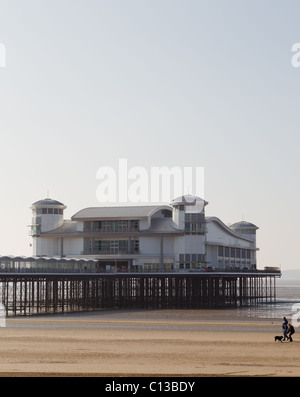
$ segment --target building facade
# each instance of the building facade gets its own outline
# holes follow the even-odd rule
[[[205,207],[208,203],[197,196],[185,195],[173,200],[170,205],[99,207],[85,208],[74,214],[70,220],[64,220],[65,205],[49,198],[35,202],[31,207],[32,215],[31,233],[33,240],[33,257],[49,257],[83,259],[94,260],[98,271],[115,271],[148,272],[171,271],[200,271],[206,269],[227,269],[238,270],[245,269],[252,270],[256,269],[256,226],[247,222],[239,222],[227,227],[218,217],[205,217]]]

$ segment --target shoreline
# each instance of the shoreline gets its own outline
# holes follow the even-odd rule
[[[235,316],[235,311],[195,310],[144,310],[146,311],[89,312],[74,314],[7,318],[7,328],[0,328],[0,375],[8,377],[13,376],[58,377],[81,376],[116,377],[156,377],[257,376],[298,376],[300,372],[300,340],[296,331],[293,343],[274,342],[274,335],[281,335],[281,321],[266,319],[262,320]],[[289,356],[289,367],[283,360],[284,356]]]

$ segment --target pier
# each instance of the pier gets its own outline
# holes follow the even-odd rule
[[[280,277],[280,272],[272,272],[257,271],[248,273],[244,272],[154,273],[33,273],[29,272],[7,273],[0,273],[0,281],[2,300],[7,316],[46,314],[101,310],[130,309],[217,309],[256,305],[269,302],[274,302],[276,298],[276,277]]]

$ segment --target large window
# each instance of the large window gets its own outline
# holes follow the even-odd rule
[[[249,249],[245,249],[230,247],[222,246],[218,246],[218,257],[223,257],[240,260],[241,259],[245,259],[250,260],[251,258],[251,250]]]
[[[138,231],[139,229],[139,221],[137,220],[118,220],[112,221],[108,220],[104,220],[102,221],[93,221],[85,222],[84,230],[87,232],[127,232]]]
[[[99,254],[120,254],[118,255],[125,254],[135,254],[139,252],[139,240],[133,239],[135,240],[130,240],[130,245],[128,241],[129,240],[95,240],[94,243],[94,248],[93,250],[91,246],[91,251],[92,251]]]
[[[186,269],[203,267],[205,264],[205,254],[179,254],[179,268],[182,269]]]
[[[185,231],[186,233],[197,234],[202,234],[206,232],[204,215],[203,213],[191,214],[187,213],[189,214],[185,214]]]

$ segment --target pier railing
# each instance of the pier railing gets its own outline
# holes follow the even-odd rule
[[[164,270],[156,269],[150,270],[138,268],[126,269],[126,270],[114,268],[106,269],[93,269],[85,268],[81,269],[68,267],[63,268],[51,267],[46,267],[42,268],[36,267],[24,267],[22,268],[0,268],[0,273],[9,273],[20,274],[29,273],[42,274],[47,273],[60,274],[68,274],[72,273],[77,274],[108,274],[125,273],[152,274],[159,273],[172,274],[176,273],[181,274],[206,274],[211,273],[216,274],[223,273],[228,274],[232,273],[241,274],[271,274],[280,277],[281,275],[281,271],[272,269],[269,270],[261,269],[208,269],[210,270],[194,269]]]

